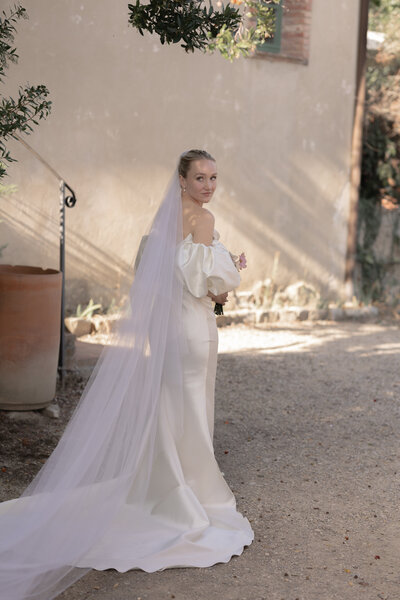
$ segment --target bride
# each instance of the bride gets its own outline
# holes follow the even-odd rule
[[[141,250],[126,312],[120,320],[119,330],[111,346],[104,350],[78,405],[56,449],[21,498],[0,504],[0,599],[8,600],[50,600],[92,568],[100,570],[112,568],[122,572],[137,568],[149,572],[172,567],[207,567],[240,554],[254,537],[249,522],[237,511],[234,497],[219,469],[213,453],[214,395],[218,342],[213,303],[225,304],[228,292],[238,286],[240,278],[232,256],[222,244],[214,227],[214,217],[206,208],[216,188],[217,176],[215,159],[204,150],[191,150],[183,154]]]

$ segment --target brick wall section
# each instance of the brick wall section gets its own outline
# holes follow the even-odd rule
[[[287,60],[304,64],[308,64],[311,26],[312,0],[283,0],[283,12],[281,36],[281,48],[279,54],[274,54],[266,52],[258,52],[257,57],[263,58]]]

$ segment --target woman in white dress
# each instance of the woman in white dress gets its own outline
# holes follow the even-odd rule
[[[217,175],[215,160],[206,151],[192,150],[182,155],[176,172],[155,218],[142,254],[130,295],[130,309],[123,319],[114,345],[105,351],[61,440],[49,460],[21,498],[0,504],[0,600],[50,600],[91,568],[102,570],[112,568],[122,571],[137,568],[150,572],[171,567],[207,567],[240,554],[254,537],[249,522],[237,511],[234,497],[219,469],[213,453],[214,395],[218,342],[213,303],[225,304],[227,293],[239,285],[240,278],[232,257],[214,229],[214,218],[206,207],[215,191]]]

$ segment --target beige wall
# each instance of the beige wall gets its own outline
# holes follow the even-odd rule
[[[241,290],[270,275],[274,253],[280,251],[278,281],[283,284],[304,278],[334,296],[339,294],[343,278],[349,190],[349,161],[353,105],[359,1],[313,0],[310,61],[308,66],[271,60],[243,59],[232,64],[217,55],[187,54],[179,47],[162,47],[156,37],[142,37],[127,25],[127,0],[24,0],[30,19],[18,25],[19,65],[10,67],[6,90],[14,93],[19,82],[47,83],[54,105],[52,115],[27,140],[63,175],[78,195],[77,207],[67,210],[67,269],[69,304],[103,297],[105,302],[118,294],[118,286],[130,279],[130,266],[141,236],[149,223],[180,152],[191,147],[205,147],[217,158],[220,176],[218,193],[211,203],[222,239],[233,252],[247,251],[249,267],[244,273]],[[9,145],[19,162],[10,168],[7,182],[17,185],[16,193],[0,200],[0,244],[9,243],[0,262],[56,266],[58,258],[58,184],[42,165],[16,142]]]

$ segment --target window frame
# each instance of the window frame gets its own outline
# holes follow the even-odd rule
[[[271,7],[275,12],[275,30],[273,38],[269,38],[262,44],[257,47],[257,52],[275,54],[279,54],[281,50],[282,32],[283,8],[283,0],[280,0],[279,3],[273,4],[272,3]]]
[[[313,0],[281,0],[277,6],[277,16],[276,39],[272,41],[267,41],[259,46],[250,58],[269,61],[279,61],[288,62],[305,65],[309,65],[310,51],[311,47],[310,43],[311,37],[313,5]]]

